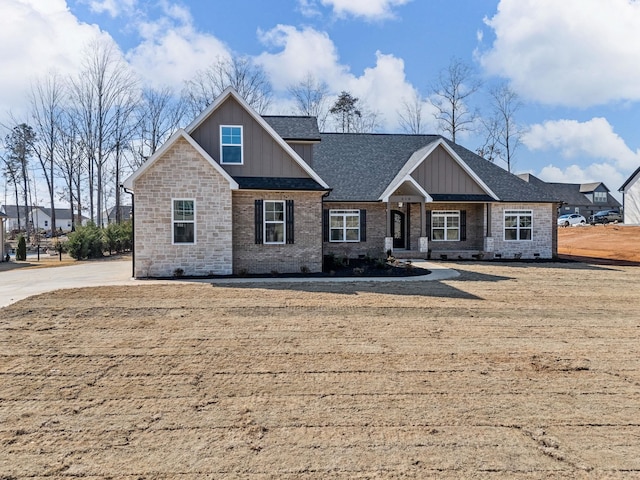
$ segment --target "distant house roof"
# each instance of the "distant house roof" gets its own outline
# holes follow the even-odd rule
[[[120,211],[120,220],[127,221],[131,219],[132,205],[120,205],[119,209]],[[114,206],[107,211],[107,218],[111,221],[115,221],[116,217],[116,207]]]
[[[316,117],[306,116],[261,116],[277,133],[280,137],[286,141],[320,141],[321,138],[317,123]]]
[[[577,206],[586,205],[593,205],[597,207],[600,205],[590,200],[585,194],[595,192],[600,186],[609,193],[609,190],[603,182],[593,182],[580,184],[573,183],[546,182],[529,173],[525,174],[519,174],[518,176],[535,185],[542,189],[546,189],[550,194],[555,196],[568,205],[573,205]],[[609,195],[608,204],[614,207],[619,207],[622,205],[613,196]]]
[[[314,156],[313,167],[318,173],[333,189],[327,199],[333,201],[377,201],[415,152],[426,146],[443,138],[438,135],[368,134],[322,133],[320,142],[314,148]],[[470,169],[497,197],[498,201],[537,202],[558,202],[558,198],[532,184],[528,183],[455,143],[443,140]],[[433,200],[450,201],[496,201],[490,194],[475,196],[471,199],[468,195],[434,195]]]
[[[18,211],[21,218],[26,218],[27,210],[26,206],[7,205],[3,205],[2,209],[8,218],[18,218]],[[38,206],[33,206],[29,208],[42,208],[44,207]]]
[[[71,219],[72,215],[71,209],[55,208],[55,215],[57,220],[64,219]],[[51,212],[52,214],[51,208],[45,207],[33,207],[38,208],[44,213],[51,218]],[[74,214],[77,218],[77,212],[74,211]],[[87,217],[82,216],[83,219],[86,219]]]

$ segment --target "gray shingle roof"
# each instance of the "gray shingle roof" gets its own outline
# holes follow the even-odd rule
[[[321,142],[314,147],[313,169],[334,189],[326,200],[333,201],[377,201],[415,151],[441,138],[437,135],[367,134],[322,133]],[[447,141],[452,148],[475,173],[498,197],[501,201],[534,202],[556,202],[557,198],[480,157],[465,148]]]
[[[320,140],[320,133],[318,129],[316,117],[306,116],[263,116],[262,118],[286,141],[316,141]]]

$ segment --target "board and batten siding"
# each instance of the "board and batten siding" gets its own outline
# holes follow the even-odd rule
[[[309,178],[308,174],[285,150],[234,98],[229,97],[204,121],[191,134],[192,138],[216,161],[220,164],[220,125],[243,126],[243,165],[234,165],[224,164],[220,165],[232,176],[263,177]]]
[[[439,146],[412,172],[411,176],[430,194],[487,194],[468,173],[447,153],[445,149]]]
[[[624,223],[628,225],[640,225],[640,175],[636,175],[634,179],[626,185],[623,193],[624,217]]]

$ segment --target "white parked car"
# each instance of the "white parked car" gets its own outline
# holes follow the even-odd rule
[[[572,213],[574,214],[564,214],[558,217],[557,225],[565,227],[579,225],[585,225],[586,221],[585,217],[579,214]]]

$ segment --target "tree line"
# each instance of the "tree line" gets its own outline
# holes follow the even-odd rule
[[[10,115],[0,159],[7,187],[16,204],[28,207],[35,204],[33,200],[36,170],[45,180],[51,212],[51,235],[56,236],[55,204],[61,202],[70,205],[73,231],[84,211],[98,227],[104,224],[104,212],[110,203],[115,207],[116,223],[120,223],[122,196],[120,185],[124,177],[143,163],[181,126],[192,120],[226,88],[232,86],[260,115],[268,112],[273,99],[272,88],[265,71],[248,57],[219,58],[185,82],[182,90],[143,87],[116,47],[108,41],[95,40],[86,47],[79,72],[66,78],[53,71],[32,82],[28,100],[28,118],[20,120]],[[424,108],[430,102],[439,132],[454,142],[461,132],[482,128],[486,142],[476,151],[490,161],[504,160],[509,171],[522,133],[515,121],[515,115],[520,106],[517,95],[506,86],[490,90],[492,114],[484,118],[469,107],[469,99],[482,88],[470,67],[455,58],[431,87],[428,103],[418,94],[400,104],[397,112],[399,127],[408,134],[425,134]],[[353,133],[377,132],[381,125],[381,114],[346,90],[336,96],[331,93],[327,84],[308,74],[303,80],[290,86],[287,91],[292,101],[292,114],[316,116],[320,130]],[[29,218],[18,218],[18,225],[29,235]]]

